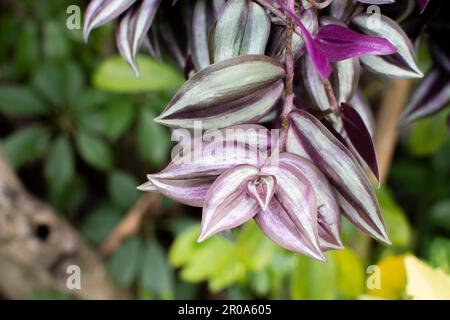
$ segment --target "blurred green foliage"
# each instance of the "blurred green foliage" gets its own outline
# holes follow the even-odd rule
[[[169,159],[171,143],[169,130],[151,121],[162,110],[183,81],[183,75],[169,63],[161,64],[145,56],[138,57],[141,74],[139,80],[117,54],[114,45],[113,25],[108,25],[92,33],[89,44],[83,44],[80,29],[70,30],[65,27],[67,5],[77,4],[84,8],[87,2],[79,0],[37,1],[32,0],[14,1],[2,1],[0,15],[0,135],[2,147],[27,187],[38,196],[49,202],[70,220],[91,245],[99,248],[139,198],[136,186],[145,178],[145,174],[162,168]],[[378,263],[389,274],[403,275],[403,254],[413,252],[434,267],[450,274],[450,143],[445,123],[448,110],[425,120],[420,121],[404,132],[394,159],[388,186],[378,190],[377,194],[392,242],[391,248],[373,243],[344,219],[342,233],[346,250],[326,253],[328,262],[324,264],[280,249],[264,236],[252,222],[226,236],[216,236],[198,245],[200,210],[184,207],[164,198],[163,215],[145,221],[137,234],[125,240],[108,260],[109,273],[116,286],[131,288],[139,299],[203,298],[338,299],[357,299],[371,294],[389,298],[403,298],[405,283],[395,278],[385,280],[387,291],[374,293],[366,288],[367,266]],[[55,292],[38,291],[29,296],[34,299],[66,299],[71,297]],[[429,55],[424,47],[419,55],[421,66],[429,66]]]

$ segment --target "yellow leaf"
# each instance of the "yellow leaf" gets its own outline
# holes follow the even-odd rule
[[[383,259],[378,263],[379,271],[368,277],[376,276],[380,276],[379,288],[369,288],[368,293],[372,296],[392,300],[399,299],[403,299],[406,282],[406,276],[404,264],[404,256],[392,256]]]
[[[405,265],[407,277],[407,284],[406,291],[408,296],[417,300],[450,300],[450,276],[446,275],[441,269],[434,269],[414,256],[407,256],[405,259]]]
[[[342,297],[346,299],[352,299],[357,297],[363,292],[364,284],[364,272],[363,265],[359,257],[350,249],[346,249],[340,250],[334,252],[336,258],[338,274],[337,280],[337,284],[339,292]]]

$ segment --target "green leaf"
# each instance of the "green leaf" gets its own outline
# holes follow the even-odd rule
[[[251,289],[260,297],[265,296],[269,293],[270,289],[271,289],[270,276],[267,270],[261,270],[261,271],[249,274],[248,282]]]
[[[136,188],[138,185],[138,181],[131,175],[124,172],[116,171],[109,175],[108,180],[108,189],[111,200],[121,208],[125,210],[129,208],[135,203],[138,198],[139,194]]]
[[[302,300],[306,299],[317,300],[317,299],[326,300],[334,299],[336,295],[337,271],[335,258],[332,252],[330,252],[325,254],[327,261],[326,263],[319,262],[311,259],[305,256],[298,256],[296,264],[292,271],[291,286],[291,295],[292,299],[298,299]]]
[[[435,225],[439,227],[444,228],[448,231],[450,231],[450,199],[446,199],[448,200],[443,200],[437,203],[432,207],[430,216]]]
[[[173,274],[167,263],[167,260],[164,252],[160,245],[155,241],[151,241],[146,246],[143,258],[140,280],[140,286],[149,292],[154,294],[163,299],[174,299],[174,293]]]
[[[75,63],[71,61],[67,61],[64,65],[64,71],[65,77],[64,81],[65,89],[65,100],[67,105],[74,107],[78,105],[78,102],[81,98],[83,92],[85,80],[83,71],[80,66]]]
[[[74,176],[74,157],[72,147],[68,138],[64,136],[59,136],[53,144],[47,159],[45,166],[45,176],[51,191],[51,194],[61,194],[66,186],[70,183]]]
[[[121,220],[121,211],[114,206],[108,203],[104,203],[92,211],[89,215],[86,220],[81,227],[81,231],[83,235],[86,239],[92,243],[97,246],[101,244],[105,241]]]
[[[46,57],[51,60],[59,60],[64,58],[68,56],[69,50],[69,44],[65,36],[64,31],[65,26],[62,26],[60,22],[53,20],[44,22],[44,35],[43,50]]]
[[[376,190],[377,197],[379,202],[382,214],[384,218],[389,237],[394,247],[399,247],[404,248],[408,247],[411,241],[411,227],[405,214],[401,208],[397,205],[390,192],[388,188],[384,187]]]
[[[220,269],[223,264],[228,261],[230,252],[234,250],[235,246],[225,239],[221,237],[213,237],[202,243],[197,251],[195,250],[187,263],[184,267],[181,273],[182,279],[191,282],[200,282],[209,279],[216,271]],[[235,250],[234,254],[236,254]]]
[[[115,96],[108,93],[101,91],[93,89],[88,89],[83,92],[77,106],[74,108],[80,113],[90,112],[100,107],[105,105],[110,102],[111,98]]]
[[[355,299],[359,297],[364,291],[364,282],[365,278],[364,267],[362,262],[360,258],[350,249],[347,248],[343,250],[338,250],[334,252],[336,260],[338,276],[337,274],[337,286],[340,294],[343,298],[348,299]]]
[[[180,267],[186,263],[187,263],[190,258],[195,251],[195,250],[199,248],[200,244],[198,244],[196,240],[200,234],[200,225],[195,225],[190,227],[177,236],[171,247],[169,251],[169,261],[172,266],[176,267]]]
[[[105,128],[104,112],[100,110],[93,112],[89,112],[78,114],[77,119],[77,123],[80,129],[95,133],[102,135],[104,134]]]
[[[139,270],[139,266],[141,261],[142,249],[142,244],[140,238],[137,236],[132,236],[134,237],[125,240],[117,251],[113,255],[109,261],[108,266],[108,270],[114,282],[118,285],[122,287],[127,287],[135,280]]]
[[[247,223],[237,237],[237,242],[239,257],[246,266],[249,269],[253,271],[259,271],[269,264],[272,257],[275,251],[275,246],[259,229],[253,221],[248,223]]]
[[[49,133],[41,126],[34,125],[15,132],[6,138],[4,142],[4,150],[12,166],[17,169],[25,163],[36,159],[43,155],[47,147],[49,139]]]
[[[184,82],[181,74],[176,71],[171,67],[165,64],[160,64],[149,57],[139,56],[137,60],[141,74],[141,78],[137,78],[127,63],[119,56],[115,56],[103,62],[96,71],[93,77],[93,85],[98,88],[115,92],[129,93],[177,88]]]
[[[77,147],[83,160],[93,167],[99,170],[106,171],[111,170],[114,164],[113,155],[111,150],[109,146],[102,140],[96,136],[92,134],[87,131],[81,131],[77,133],[76,138]]]
[[[139,151],[144,159],[148,161],[151,166],[158,167],[164,164],[169,154],[170,144],[170,136],[168,130],[162,126],[154,122],[153,120],[155,116],[151,111],[142,107],[139,119],[138,130],[138,141]]]
[[[79,213],[82,205],[85,203],[88,196],[88,189],[85,181],[86,177],[82,175],[74,175],[72,181],[60,192],[54,192],[50,194],[50,200],[53,207],[63,214],[71,217],[75,214]]]
[[[13,85],[4,85],[0,87],[0,111],[12,116],[32,116],[44,114],[46,111],[46,107],[38,97],[34,93],[31,89],[25,87]]]
[[[439,268],[450,275],[450,240],[443,238],[435,238],[429,247],[428,252],[428,260],[433,267]]]
[[[20,73],[24,73],[32,71],[38,63],[39,50],[38,39],[39,39],[38,32],[38,27],[34,21],[25,21],[21,28],[20,33],[17,40],[15,54],[15,64],[16,68]]]
[[[123,99],[112,103],[108,105],[105,109],[105,133],[107,137],[114,141],[127,131],[131,124],[133,120],[135,112],[135,108],[129,99]]]
[[[433,116],[420,120],[415,123],[410,134],[408,146],[410,151],[417,156],[426,156],[431,155],[440,149],[448,139],[447,123],[446,123],[449,110],[447,109]]]
[[[209,282],[209,289],[213,292],[217,292],[222,290],[228,287],[237,282],[244,277],[246,271],[245,267],[236,255],[236,251],[234,247],[230,246],[223,252],[220,258],[220,263],[218,263],[218,268],[213,271],[210,277]]]
[[[64,74],[60,67],[53,64],[46,63],[39,67],[33,77],[32,82],[33,87],[44,96],[49,103],[54,107],[62,108],[66,104],[64,86],[65,78]]]

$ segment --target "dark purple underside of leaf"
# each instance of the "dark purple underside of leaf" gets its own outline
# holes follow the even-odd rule
[[[367,164],[376,177],[379,182],[379,172],[374,144],[369,131],[360,116],[350,105],[343,103],[341,107],[342,114],[341,115],[344,125],[345,130],[350,140],[359,154]]]

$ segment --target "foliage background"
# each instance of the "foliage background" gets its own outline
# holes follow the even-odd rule
[[[20,1],[0,1],[0,140],[3,149],[28,190],[54,207],[66,217],[92,246],[99,247],[141,196],[135,187],[144,180],[145,174],[161,169],[169,160],[171,146],[170,131],[152,122],[184,80],[182,75],[169,61],[162,65],[143,55],[139,59],[142,78],[137,80],[129,68],[117,55],[114,45],[113,25],[109,25],[93,32],[89,44],[83,44],[81,30],[66,29],[67,7],[75,3],[83,9],[88,1],[49,0],[45,1],[24,0]],[[377,192],[393,245],[386,247],[374,243],[344,220],[343,235],[346,250],[327,253],[328,263],[324,264],[282,250],[266,239],[252,222],[232,233],[229,238],[217,236],[201,244],[195,242],[199,232],[200,210],[186,207],[163,198],[161,215],[146,215],[139,232],[125,240],[107,260],[109,275],[117,286],[129,288],[138,299],[257,298],[266,299],[358,299],[373,298],[402,299],[420,296],[424,285],[432,288],[435,295],[449,297],[448,288],[440,289],[438,283],[448,281],[450,267],[450,141],[446,124],[448,110],[416,124],[401,134],[387,185]],[[365,80],[365,93],[375,107],[385,84],[382,79],[370,78]],[[372,273],[371,264],[381,268],[381,290],[368,290],[366,283]],[[40,299],[71,298],[66,294],[49,291],[30,292],[30,298]],[[419,56],[422,70],[430,65],[427,47],[422,47]],[[425,267],[413,254],[429,265]]]

